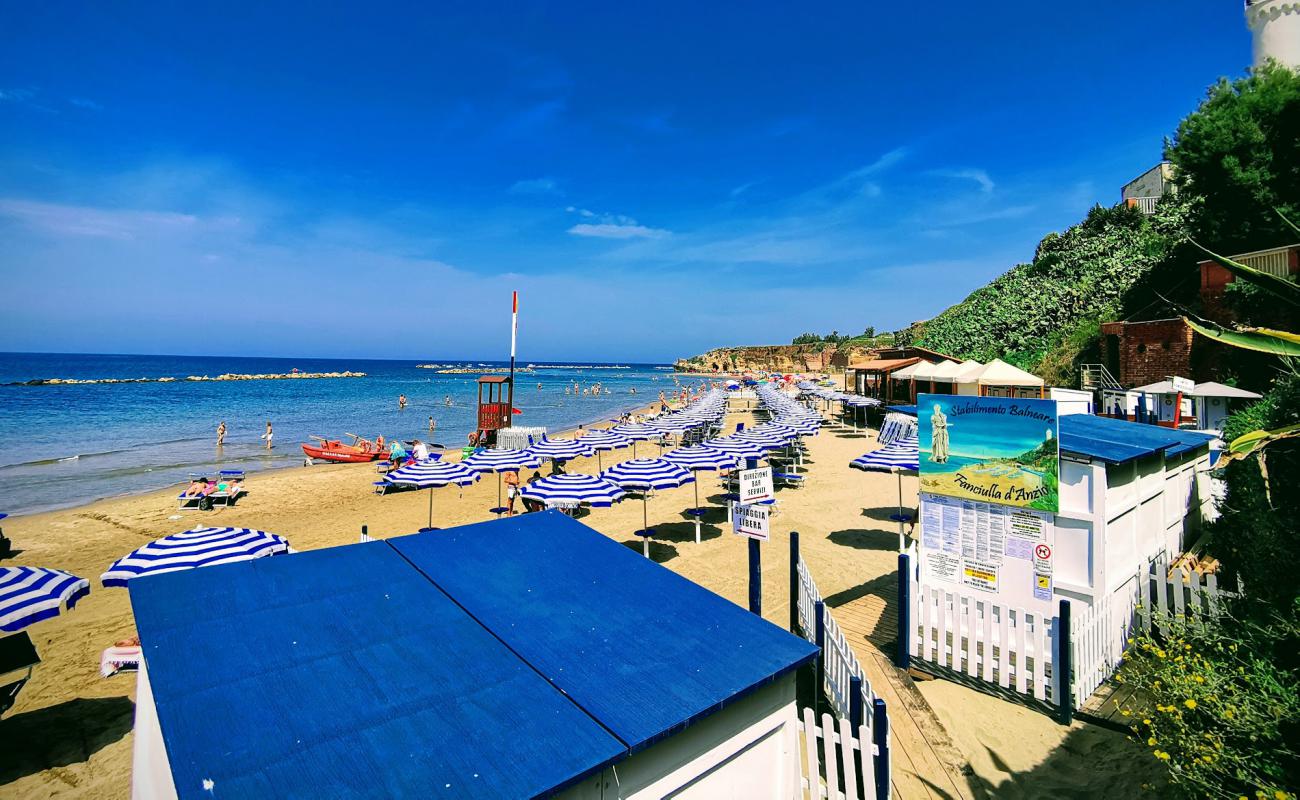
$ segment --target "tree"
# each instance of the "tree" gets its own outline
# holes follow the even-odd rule
[[[870,339],[875,338],[876,334],[876,329],[872,326],[867,326],[864,331],[863,336]]]
[[[1294,234],[1281,223],[1274,209],[1295,220],[1300,214],[1300,73],[1273,62],[1234,82],[1223,79],[1211,87],[1200,107],[1181,122],[1174,137],[1166,144],[1165,156],[1175,166],[1175,179],[1183,192],[1197,199],[1190,226],[1194,238],[1216,252],[1231,253],[1262,249],[1294,241]]]

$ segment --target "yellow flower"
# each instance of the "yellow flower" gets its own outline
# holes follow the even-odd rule
[[[1194,678],[1198,684],[1202,684],[1206,681],[1205,680],[1203,676],[1198,675]]]
[[[1147,742],[1148,746],[1155,746],[1157,742],[1156,738],[1154,737],[1150,737]]]
[[[1126,717],[1130,716],[1131,712],[1127,709],[1124,709],[1121,713],[1122,713],[1122,715]]]
[[[1166,760],[1166,761],[1170,759],[1170,754],[1161,750],[1157,755],[1158,758],[1162,760]]]
[[[1234,719],[1234,712],[1230,709],[1225,709],[1224,714],[1227,719]]]
[[[1275,790],[1274,795],[1275,800],[1289,800],[1289,794],[1281,790]]]
[[[1165,658],[1166,656],[1166,652],[1162,649],[1157,649],[1156,653],[1159,658]]]
[[[1189,709],[1194,709],[1198,706],[1195,700],[1190,698],[1184,701],[1184,705]]]

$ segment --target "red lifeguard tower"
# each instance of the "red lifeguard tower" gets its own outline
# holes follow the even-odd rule
[[[478,380],[478,401],[476,445],[486,447],[495,446],[498,430],[511,427],[513,410],[513,376],[495,375],[483,375]]]

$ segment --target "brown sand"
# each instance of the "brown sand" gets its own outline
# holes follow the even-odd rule
[[[90,796],[101,798],[127,797],[130,791],[134,674],[102,679],[97,672],[99,651],[134,632],[127,590],[101,588],[97,577],[114,559],[159,536],[202,525],[246,526],[282,533],[299,551],[355,543],[363,523],[377,538],[409,533],[426,524],[428,495],[423,491],[379,496],[372,493],[373,465],[327,465],[252,474],[247,482],[251,493],[232,509],[209,512],[176,512],[175,489],[96,502],[82,507],[8,519],[4,529],[22,552],[9,563],[58,567],[92,579],[93,591],[71,612],[28,629],[44,661],[0,727],[0,793],[7,797]],[[825,597],[875,581],[888,581],[896,566],[896,531],[887,517],[896,504],[896,480],[889,474],[864,474],[847,468],[848,461],[874,446],[868,439],[824,432],[810,439],[809,477],[802,488],[778,491],[781,512],[772,519],[773,537],[763,548],[764,617],[784,627],[788,620],[788,532],[800,530],[803,555]],[[1023,775],[1058,789],[1077,780],[1076,789],[1105,786],[1111,800],[1134,794],[1132,755],[1119,735],[1099,730],[1089,731],[1090,746],[1060,757],[1064,731],[1045,717],[937,680],[923,689],[975,772],[971,788],[1007,786]],[[694,542],[694,526],[681,514],[694,500],[689,486],[657,493],[649,502],[650,523],[660,532],[650,551],[654,560],[742,606],[747,603],[747,541],[723,529],[725,516],[715,499],[700,545]],[[486,520],[497,496],[497,477],[489,475],[472,488],[434,490],[434,524],[442,527]],[[595,509],[583,522],[640,552],[641,502],[632,499],[609,509]],[[714,473],[700,473],[701,499],[720,494]],[[569,472],[595,472],[595,458],[571,462]],[[603,455],[605,465],[632,456],[625,450]],[[657,453],[657,447],[641,443],[640,455]],[[750,421],[748,413],[738,412],[728,422]]]

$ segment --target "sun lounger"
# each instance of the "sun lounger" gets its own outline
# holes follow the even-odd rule
[[[28,633],[24,631],[0,637],[0,716],[12,707],[19,693],[31,677],[34,667],[41,662]]]
[[[137,671],[142,658],[141,646],[107,647],[101,654],[100,672],[102,677],[107,678],[123,671]]]
[[[248,493],[243,484],[245,477],[245,472],[241,470],[223,470],[218,472],[217,484],[222,482],[235,485],[226,491],[213,491],[205,495],[189,495],[184,492],[178,495],[178,510],[211,510],[217,507],[229,507],[234,505],[237,500]],[[192,473],[190,477],[191,481],[204,476]]]
[[[794,473],[778,472],[773,475],[774,479],[785,486],[794,487],[802,486],[805,480],[805,476]]]

